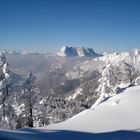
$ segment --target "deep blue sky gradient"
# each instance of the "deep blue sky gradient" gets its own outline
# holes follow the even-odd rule
[[[46,51],[52,51],[56,52],[60,48],[66,45],[70,45],[82,47],[91,47],[95,49],[95,51],[100,52],[129,51],[133,48],[140,48],[140,0],[0,0],[0,49],[17,50]]]

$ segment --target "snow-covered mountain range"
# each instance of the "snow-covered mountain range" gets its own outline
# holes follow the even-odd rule
[[[64,46],[66,47],[63,47],[56,53],[45,52],[41,53],[43,52],[39,52],[35,51],[37,52],[29,51],[15,51],[1,50],[1,52],[5,54],[20,55],[27,55],[32,54],[30,55],[34,54],[39,55],[56,56],[54,55],[61,57],[77,57],[75,56],[84,57],[95,57],[93,58],[100,56],[101,56],[101,54],[97,54],[92,48],[78,47],[68,46]]]
[[[65,46],[67,47],[62,47],[57,53],[56,55],[62,57],[77,57],[75,56],[84,57],[93,57],[102,56],[96,53],[95,52],[92,48],[86,48],[82,47],[84,48],[69,46]]]

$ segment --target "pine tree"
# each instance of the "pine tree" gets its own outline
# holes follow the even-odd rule
[[[0,127],[6,129],[15,129],[17,124],[16,121],[17,117],[14,109],[12,105],[11,106],[12,97],[13,97],[11,92],[10,89],[11,80],[10,79],[10,70],[8,69],[8,65],[6,61],[5,55],[2,53],[0,53]]]
[[[22,116],[20,117],[26,116],[27,122],[27,124],[25,124],[29,127],[33,127],[34,126],[33,123],[33,111],[35,107],[35,106],[38,102],[38,97],[39,89],[37,87],[35,82],[36,80],[35,76],[31,73],[33,72],[30,72],[24,84],[23,85],[23,90],[22,95],[21,97],[24,104],[24,109],[22,113]]]
[[[108,62],[102,73],[102,76],[99,80],[100,84],[97,90],[97,91],[99,95],[100,96],[92,107],[93,109],[105,99],[114,94],[115,94],[115,90],[114,86],[116,83],[116,77],[114,73],[114,69],[113,65],[109,62]]]

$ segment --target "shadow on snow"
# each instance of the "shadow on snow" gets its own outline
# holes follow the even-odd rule
[[[140,132],[132,131],[119,131],[103,133],[90,133],[74,131],[62,130],[48,131],[50,130],[43,130],[41,131],[33,129],[22,129],[19,131],[11,131],[13,132],[7,131],[0,131],[0,140],[140,140]]]

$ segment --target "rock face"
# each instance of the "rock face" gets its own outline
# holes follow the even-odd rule
[[[57,56],[64,57],[77,57],[75,56],[84,57],[96,57],[100,55],[96,53],[95,53],[93,49],[91,48],[83,48],[85,47],[80,48],[80,47],[66,46],[67,47],[63,47],[58,51]]]

